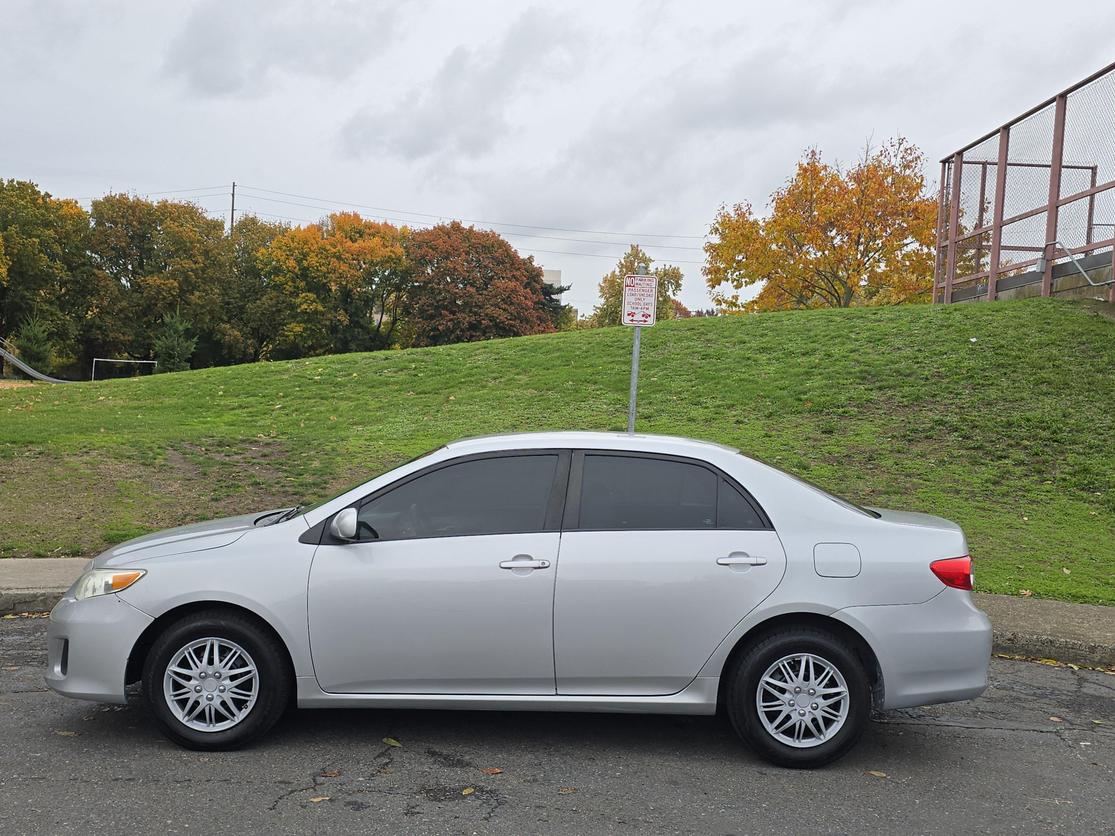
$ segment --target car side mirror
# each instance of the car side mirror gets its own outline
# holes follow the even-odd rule
[[[329,527],[330,536],[338,540],[348,542],[355,541],[357,537],[357,529],[358,517],[356,508],[349,507],[342,510],[335,515],[331,521]]]

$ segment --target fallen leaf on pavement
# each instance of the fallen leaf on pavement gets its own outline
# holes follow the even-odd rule
[[[340,776],[340,770],[334,769],[325,769],[320,773],[321,777],[330,778],[335,778]]]
[[[558,792],[560,794],[571,794],[577,791],[575,787],[559,787]]]
[[[887,778],[887,773],[881,771],[875,770],[869,770],[866,774],[879,778]]]
[[[392,747],[401,747],[402,745],[397,739],[390,737],[386,737],[381,741],[385,744]]]
[[[461,796],[468,796],[474,793],[475,789],[472,787],[466,787],[461,790]]]
[[[316,796],[309,799],[310,803],[318,803],[330,800],[330,796]]]
[[[56,735],[68,737],[78,736],[79,732],[68,730],[56,730],[55,733]]]
[[[480,770],[483,774],[491,776],[501,774],[503,771],[503,769],[498,767],[487,767]]]
[[[1064,722],[1062,717],[1056,716],[1051,716],[1050,715],[1049,720],[1053,722]]]

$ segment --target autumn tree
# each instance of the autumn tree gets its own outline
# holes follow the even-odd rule
[[[657,319],[662,320],[674,318],[676,312],[674,301],[681,288],[683,276],[680,267],[668,265],[653,268],[653,259],[636,244],[631,244],[628,250],[620,259],[614,269],[603,277],[598,286],[598,291],[601,301],[595,308],[590,320],[594,328],[620,324],[624,276],[638,273],[641,268],[645,268],[648,274],[655,274],[658,280],[657,291]]]
[[[545,304],[543,270],[530,258],[523,258],[496,232],[478,230],[455,221],[414,232],[408,247],[415,271],[413,283],[407,295],[406,312],[411,341],[416,347],[547,332],[555,329]]]
[[[823,161],[818,150],[809,150],[799,162],[793,178],[772,196],[769,216],[756,218],[750,203],[721,208],[713,223],[711,240],[705,246],[707,261],[703,271],[715,302],[725,310],[761,310],[928,301],[931,285],[936,202],[926,191],[923,153],[900,137],[875,150],[866,149],[861,159],[847,171]],[[757,284],[762,286],[756,298],[742,303],[738,290]]]
[[[319,223],[284,231],[256,253],[261,283],[255,302],[247,307],[256,328],[254,339],[262,356],[283,358],[317,354],[374,350],[389,347],[395,337],[403,301],[411,282],[412,268],[405,246],[409,230],[346,213],[335,213]]]

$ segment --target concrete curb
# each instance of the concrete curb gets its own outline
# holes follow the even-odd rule
[[[1087,642],[1050,636],[993,630],[993,652],[1001,654],[1025,656],[1040,659],[1048,659],[1090,667],[1115,668],[1115,646],[1094,642]]]
[[[1115,607],[1090,605],[977,593],[973,596],[975,604],[987,614],[993,625],[993,650],[997,653],[1047,659],[1094,667],[1115,668]],[[0,559],[0,615],[50,610],[80,573],[87,561],[79,558]]]
[[[56,589],[0,590],[0,616],[10,614],[29,612],[40,612],[49,611],[65,593],[68,587]]]

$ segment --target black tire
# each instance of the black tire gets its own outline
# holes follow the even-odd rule
[[[168,626],[152,645],[145,661],[142,680],[146,699],[163,733],[171,740],[186,748],[209,751],[230,750],[243,747],[265,734],[281,717],[290,701],[293,679],[286,650],[275,636],[248,617],[232,611],[216,609],[191,614]],[[164,678],[168,666],[179,650],[196,640],[211,637],[233,641],[247,651],[255,665],[259,681],[256,699],[245,717],[232,727],[221,731],[200,731],[187,726],[174,715],[164,695]]]
[[[846,641],[822,630],[813,628],[789,628],[766,636],[739,656],[729,672],[725,697],[728,716],[737,734],[755,751],[765,759],[777,765],[792,768],[816,768],[829,763],[844,755],[854,746],[868,725],[871,708],[871,685],[863,665],[855,651]],[[809,748],[797,748],[782,742],[768,732],[760,719],[756,699],[760,679],[772,664],[784,657],[801,653],[814,654],[836,668],[843,677],[848,689],[848,714],[842,726],[831,738]]]

